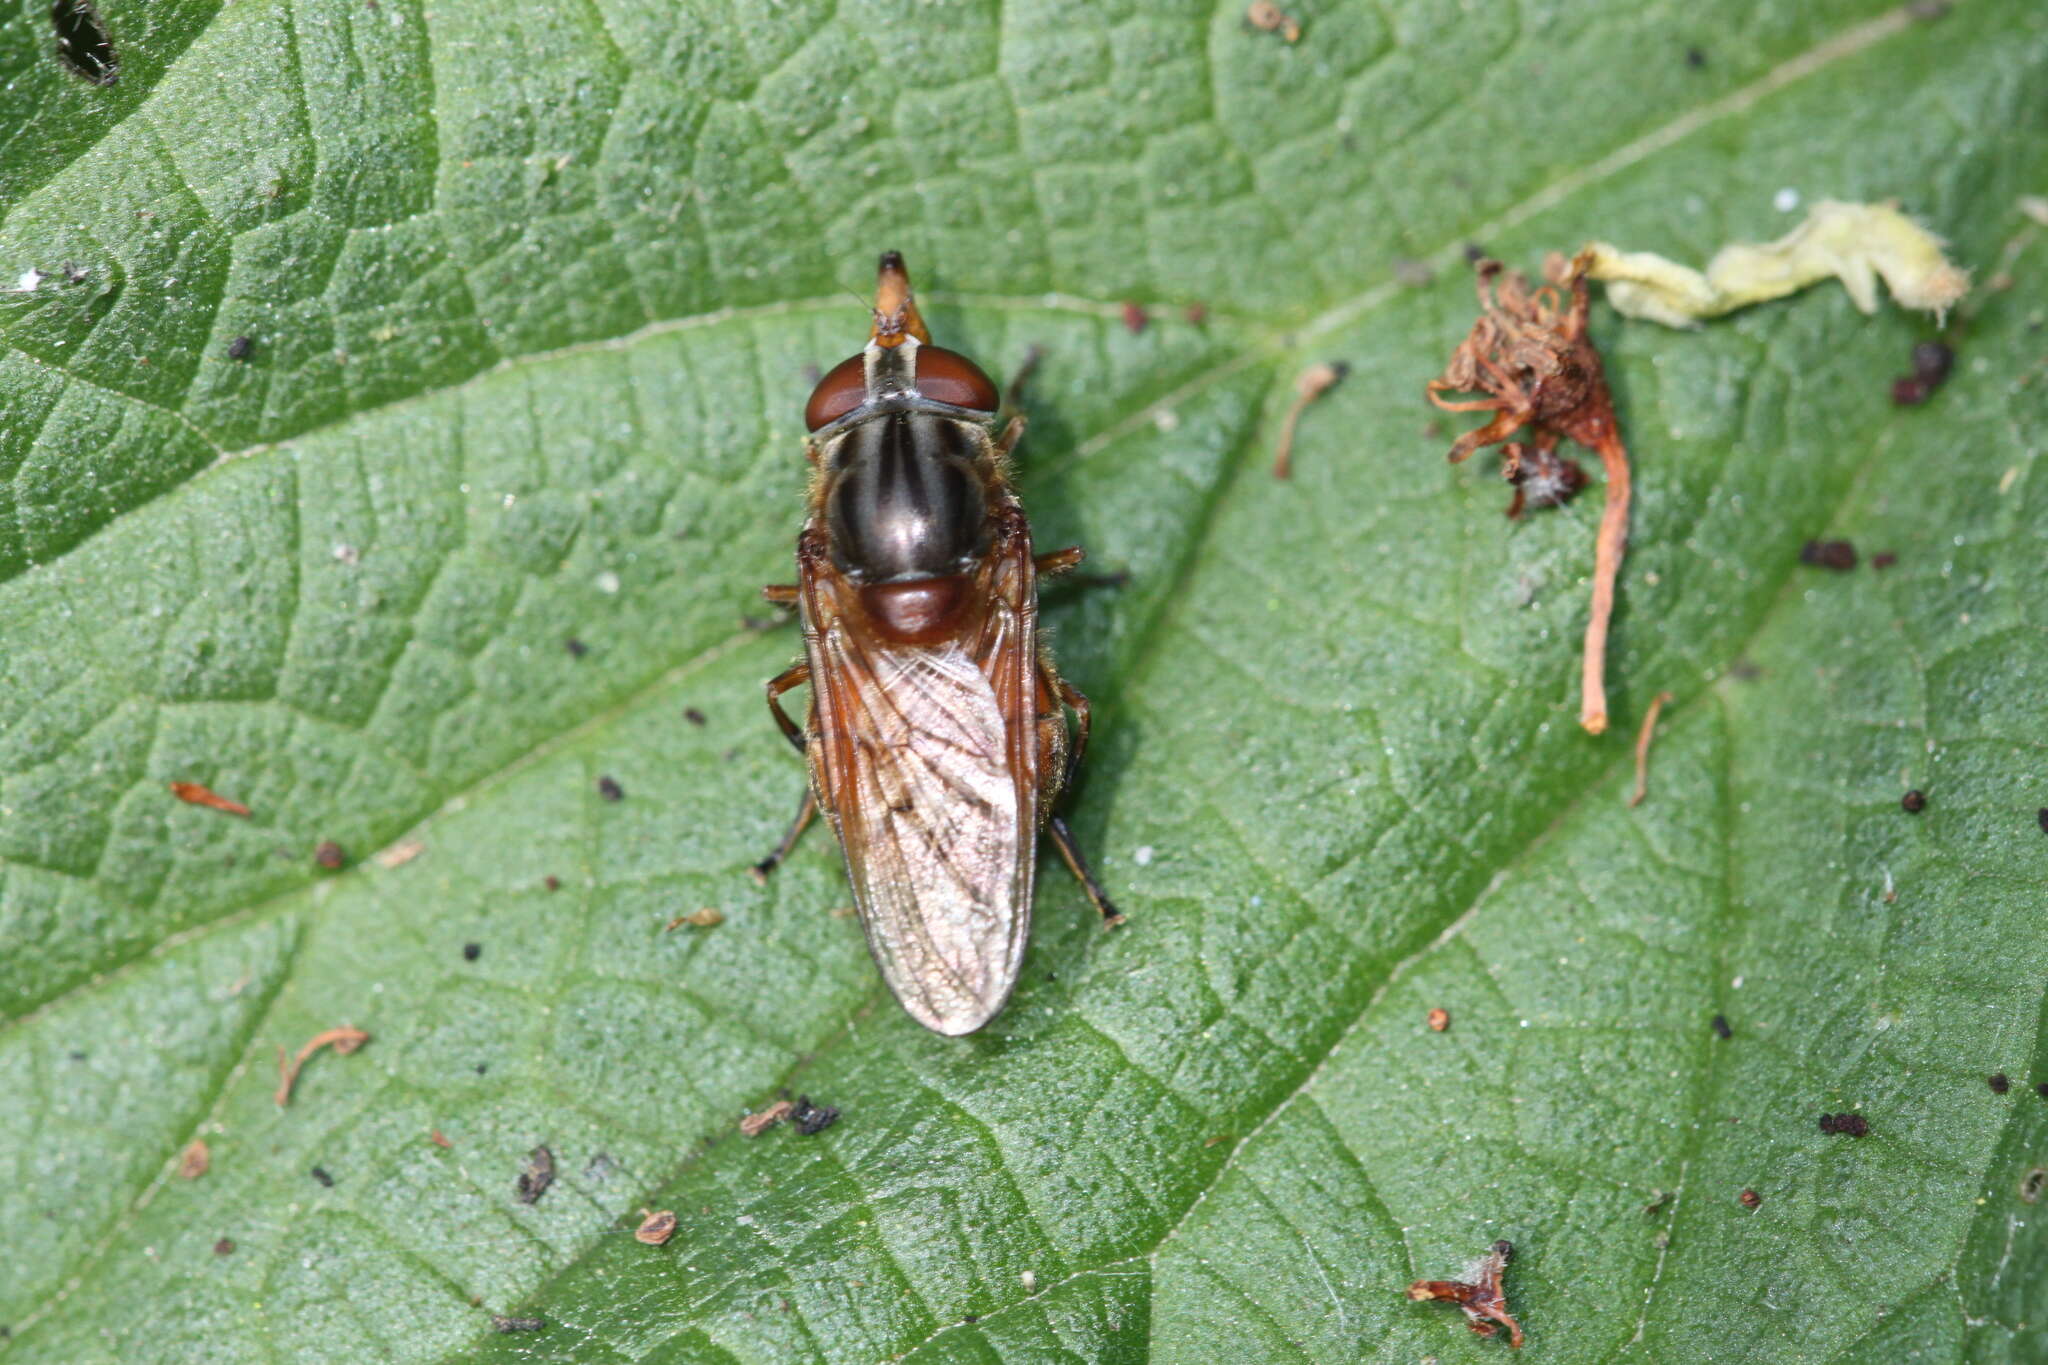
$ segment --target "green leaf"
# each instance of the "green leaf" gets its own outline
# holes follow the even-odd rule
[[[101,3],[121,77],[91,86],[60,65],[46,5],[0,19],[0,1177],[0,1352],[12,1362],[283,1360],[873,1361],[1487,1361],[1506,1349],[1402,1291],[1512,1239],[1508,1292],[1536,1362],[2039,1361],[2048,1328],[2048,1245],[2024,1181],[2048,1160],[2048,942],[2040,930],[2048,800],[2042,243],[2013,205],[2048,182],[2048,13],[1981,0],[1929,21],[1864,0],[1612,6],[1301,3],[1292,46],[1225,4],[810,4]],[[802,785],[758,690],[798,649],[755,592],[792,574],[806,373],[857,348],[875,252],[907,253],[936,333],[1007,379],[1038,348],[1020,482],[1042,546],[1078,542],[1128,586],[1048,591],[1061,668],[1098,706],[1074,827],[1132,922],[1110,936],[1050,863],[1022,989],[983,1035],[940,1039],[903,1017],[868,963],[830,839],[817,833],[765,889],[748,879]],[[1949,384],[1919,409],[1888,401],[1925,318],[1859,314],[1832,285],[1685,336],[1595,313],[1639,490],[1610,667],[1616,728],[1594,740],[1573,722],[1596,496],[1510,525],[1490,472],[1443,462],[1453,431],[1420,397],[1473,316],[1465,242],[1526,265],[1594,236],[1687,259],[1784,230],[1780,191],[1806,199],[1900,197],[1979,272]],[[1351,376],[1303,416],[1291,482],[1265,472],[1297,372],[1328,358]],[[816,1137],[735,1125],[786,1088],[843,1111]],[[287,1107],[274,1101],[279,1054],[344,1024],[372,1041],[311,1056]],[[1630,808],[1630,735],[1667,688],[1644,804]],[[1801,543],[1853,539],[1855,572],[1802,568]],[[558,1178],[530,1205],[514,1183],[539,1144]],[[248,804],[246,819],[175,800],[188,780]],[[644,1207],[678,1215],[666,1246],[633,1239]],[[1819,1131],[1836,1111],[1868,1119],[1862,1139]],[[176,1174],[195,1137],[212,1169]]]

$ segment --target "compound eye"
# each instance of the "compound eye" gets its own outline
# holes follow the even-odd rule
[[[922,345],[916,353],[916,380],[918,392],[925,398],[958,407],[979,411],[994,412],[1000,404],[996,386],[977,364],[959,353],[933,345]]]
[[[856,354],[839,363],[819,381],[808,400],[805,411],[807,429],[814,432],[852,411],[866,401],[867,395],[863,354]]]

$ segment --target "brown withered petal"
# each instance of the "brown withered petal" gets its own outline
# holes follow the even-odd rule
[[[1431,403],[1449,412],[1492,412],[1488,422],[1458,438],[1448,456],[1459,463],[1481,447],[1507,443],[1526,427],[1530,440],[1509,446],[1506,471],[1511,478],[1524,466],[1537,467],[1553,480],[1570,478],[1553,462],[1557,443],[1567,438],[1599,454],[1606,478],[1605,503],[1597,537],[1591,608],[1583,649],[1581,725],[1591,734],[1603,733],[1608,722],[1604,683],[1606,642],[1616,581],[1626,545],[1630,484],[1628,456],[1617,427],[1602,361],[1587,332],[1589,297],[1585,271],[1592,257],[1584,252],[1572,259],[1553,254],[1545,262],[1545,286],[1532,288],[1526,277],[1484,257],[1475,263],[1481,313],[1440,374],[1425,387]],[[1443,395],[1469,392],[1482,397],[1453,400]],[[1520,489],[1515,514],[1531,499]]]
[[[678,1222],[676,1215],[671,1210],[663,1210],[648,1213],[634,1235],[637,1240],[644,1244],[657,1246],[665,1244],[675,1232]]]

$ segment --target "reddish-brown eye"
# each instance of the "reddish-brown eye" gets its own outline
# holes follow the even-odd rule
[[[867,396],[863,354],[856,354],[839,363],[819,381],[808,400],[805,411],[807,429],[814,432],[843,416],[863,403]]]
[[[994,412],[999,404],[998,393],[992,381],[976,363],[961,354],[933,345],[922,345],[916,353],[916,381],[918,390],[924,398],[955,406],[980,411]]]

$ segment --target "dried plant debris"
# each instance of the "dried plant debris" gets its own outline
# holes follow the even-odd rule
[[[1799,558],[1802,564],[1811,567],[1819,567],[1841,572],[1854,569],[1858,561],[1858,555],[1852,542],[1845,540],[1816,540],[1805,541],[1800,551]]]
[[[1753,1210],[1759,1207],[1763,1201],[1761,1197],[1755,1190],[1746,1188],[1738,1195],[1738,1201],[1743,1207]]]
[[[1285,415],[1272,470],[1273,478],[1285,480],[1291,477],[1291,458],[1297,426],[1302,414],[1307,407],[1342,380],[1348,368],[1339,362],[1320,362],[1309,367],[1296,378],[1296,397]]]
[[[713,907],[702,907],[694,911],[675,915],[665,925],[664,932],[672,932],[676,929],[686,925],[698,928],[712,928],[724,922],[724,913]]]
[[[1635,785],[1628,803],[1631,808],[1640,806],[1647,796],[1649,752],[1658,718],[1663,707],[1674,699],[1670,691],[1662,691],[1653,698],[1641,724],[1634,751]]]
[[[839,1109],[832,1106],[814,1104],[808,1095],[800,1096],[789,1116],[790,1121],[799,1136],[813,1136],[823,1131],[837,1121],[840,1115]]]
[[[744,1115],[738,1123],[741,1133],[750,1138],[758,1136],[787,1117],[795,1107],[793,1101],[781,1099],[761,1110]]]
[[[1440,1006],[1429,1010],[1426,1017],[1426,1022],[1431,1030],[1437,1032],[1447,1031],[1451,1022],[1449,1012]]]
[[[1917,343],[1910,353],[1911,372],[1894,380],[1891,389],[1892,402],[1898,406],[1917,406],[1925,403],[1947,380],[1953,369],[1955,355],[1952,347],[1937,341]]]
[[[1870,1126],[1866,1118],[1857,1113],[1822,1114],[1818,1120],[1821,1133],[1861,1138],[1868,1134]]]
[[[1448,456],[1457,463],[1484,446],[1503,445],[1504,475],[1518,483],[1516,513],[1531,502],[1528,470],[1545,478],[1551,505],[1576,491],[1555,447],[1566,438],[1600,455],[1606,480],[1605,504],[1597,537],[1592,602],[1583,650],[1581,724],[1590,734],[1604,733],[1608,720],[1604,681],[1606,644],[1619,568],[1626,546],[1630,484],[1629,460],[1618,430],[1600,356],[1588,336],[1587,254],[1568,260],[1553,253],[1545,262],[1545,286],[1533,289],[1525,277],[1486,257],[1475,263],[1481,314],[1438,378],[1427,384],[1429,400],[1446,411],[1494,413],[1486,424],[1458,438]],[[1442,395],[1461,392],[1484,394],[1480,399],[1452,400]],[[1531,434],[1527,445],[1511,439],[1526,426]]]
[[[1942,317],[1969,292],[1969,274],[1946,260],[1943,241],[1902,212],[1895,201],[1867,204],[1819,201],[1796,229],[1770,244],[1731,244],[1717,253],[1702,273],[1651,252],[1625,252],[1605,242],[1590,243],[1582,252],[1588,277],[1608,284],[1608,298],[1619,313],[1679,328],[1698,327],[1703,321],[1752,304],[1786,296],[1831,277],[1840,280],[1857,308],[1868,315],[1877,308],[1876,281],[1881,278],[1899,305]]]
[[[1524,1343],[1524,1333],[1507,1309],[1503,1282],[1505,1269],[1513,1253],[1512,1243],[1502,1240],[1494,1243],[1490,1251],[1467,1272],[1468,1280],[1418,1280],[1407,1287],[1407,1297],[1414,1301],[1446,1301],[1458,1304],[1466,1316],[1471,1331],[1483,1337],[1494,1337],[1502,1326],[1508,1329],[1510,1347],[1519,1349]]]
[[[281,1107],[289,1103],[300,1071],[312,1054],[324,1047],[331,1047],[337,1055],[348,1055],[369,1040],[369,1035],[362,1030],[349,1027],[340,1027],[322,1031],[303,1045],[288,1063],[282,1045],[278,1049],[280,1083],[273,1099]]]
[[[536,1332],[544,1329],[546,1320],[535,1317],[514,1317],[503,1315],[491,1315],[491,1326],[495,1332],[504,1333]]]
[[[634,1233],[635,1239],[643,1244],[657,1246],[663,1245],[673,1236],[678,1224],[677,1216],[670,1210],[651,1211],[643,1210],[643,1220]]]
[[[210,1167],[210,1149],[204,1140],[195,1138],[182,1152],[177,1172],[179,1177],[186,1180],[195,1180],[206,1174]]]
[[[1301,25],[1271,0],[1256,0],[1246,9],[1245,22],[1254,29],[1264,32],[1277,32],[1289,44],[1297,43],[1302,35]]]
[[[530,1205],[537,1203],[554,1182],[556,1173],[554,1159],[549,1148],[542,1144],[531,1150],[527,1161],[517,1179],[515,1189],[519,1202]]]
[[[173,795],[183,802],[246,818],[251,814],[250,808],[242,803],[221,795],[202,784],[194,782],[173,781],[168,784]]]

